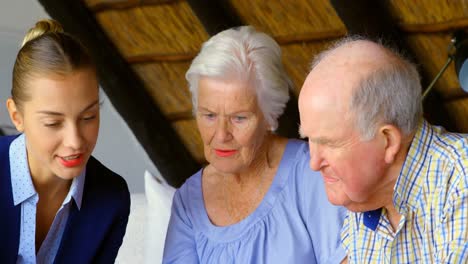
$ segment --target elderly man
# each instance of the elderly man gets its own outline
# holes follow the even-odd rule
[[[468,135],[448,133],[441,128],[432,126],[422,118],[421,87],[416,67],[397,54],[381,45],[367,40],[348,38],[318,56],[302,88],[299,98],[299,107],[301,123],[300,135],[308,138],[311,156],[310,167],[314,170],[320,171],[324,180],[329,201],[334,204],[345,206],[349,211],[342,230],[342,242],[347,251],[349,263],[468,263]]]

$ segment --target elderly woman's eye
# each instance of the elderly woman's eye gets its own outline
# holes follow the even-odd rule
[[[209,120],[213,120],[216,116],[215,114],[211,113],[205,113],[204,112],[203,117]]]
[[[239,123],[243,122],[247,120],[247,117],[245,116],[235,116],[231,118],[233,119],[233,121],[237,123]]]

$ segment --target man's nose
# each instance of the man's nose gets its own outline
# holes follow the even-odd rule
[[[320,153],[318,145],[314,143],[309,143],[310,155],[310,168],[315,171],[319,171],[321,169],[321,165],[323,161],[323,158],[321,153]]]

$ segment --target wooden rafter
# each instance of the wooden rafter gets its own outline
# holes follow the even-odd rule
[[[440,32],[453,31],[457,29],[464,28],[468,27],[468,18],[461,18],[437,23],[426,24],[408,23],[400,23],[399,26],[402,31],[410,33],[431,33]]]
[[[184,53],[182,54],[149,54],[134,56],[130,56],[126,58],[127,62],[131,64],[137,64],[165,62],[171,62],[190,61],[198,54],[194,53]],[[296,43],[301,43],[319,40],[321,41],[331,39],[335,39],[343,36],[347,33],[344,31],[336,30],[334,31],[328,31],[322,32],[315,34],[291,35],[287,36],[275,37],[275,39],[279,45],[284,45]]]
[[[118,112],[123,118],[158,169],[172,186],[180,186],[186,178],[193,174],[199,168],[198,164],[189,153],[167,119],[162,114],[147,92],[143,83],[133,71],[104,33],[94,16],[81,0],[39,0],[51,17],[59,21],[67,31],[81,39],[90,50],[91,54],[97,65],[100,82],[103,88]]]
[[[184,54],[149,54],[134,56],[130,56],[126,58],[127,62],[131,64],[151,63],[154,62],[158,63],[159,62],[171,62],[190,61],[197,55],[193,53],[186,53]]]
[[[187,0],[187,2],[190,6],[200,21],[203,25],[208,34],[213,35],[221,31],[232,27],[239,26],[243,25],[238,15],[234,13],[232,8],[227,0]]]
[[[324,31],[320,32],[305,34],[298,34],[282,36],[275,37],[275,39],[280,45],[284,45],[296,43],[301,43],[315,41],[323,41],[331,39],[335,39],[344,36],[347,32],[343,30],[327,30],[329,31]]]
[[[151,5],[155,5],[168,4],[174,3],[182,0],[111,0],[107,1],[101,0],[103,1],[93,1],[88,4],[88,8],[94,13],[106,11],[111,10],[120,10],[133,8]]]
[[[385,8],[382,1],[364,0],[343,1],[339,0],[331,0],[331,4],[347,28],[349,34],[358,34],[363,35],[372,39],[376,39],[384,37],[387,41],[391,41],[400,48],[405,48],[405,45],[400,40],[398,29],[393,24],[389,15],[385,12]]]

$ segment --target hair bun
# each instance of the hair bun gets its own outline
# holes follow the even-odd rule
[[[55,20],[51,19],[44,19],[39,21],[38,21],[33,28],[29,29],[29,30],[24,38],[21,46],[23,47],[26,43],[39,37],[47,33],[62,33],[64,32],[63,28],[61,24]]]

